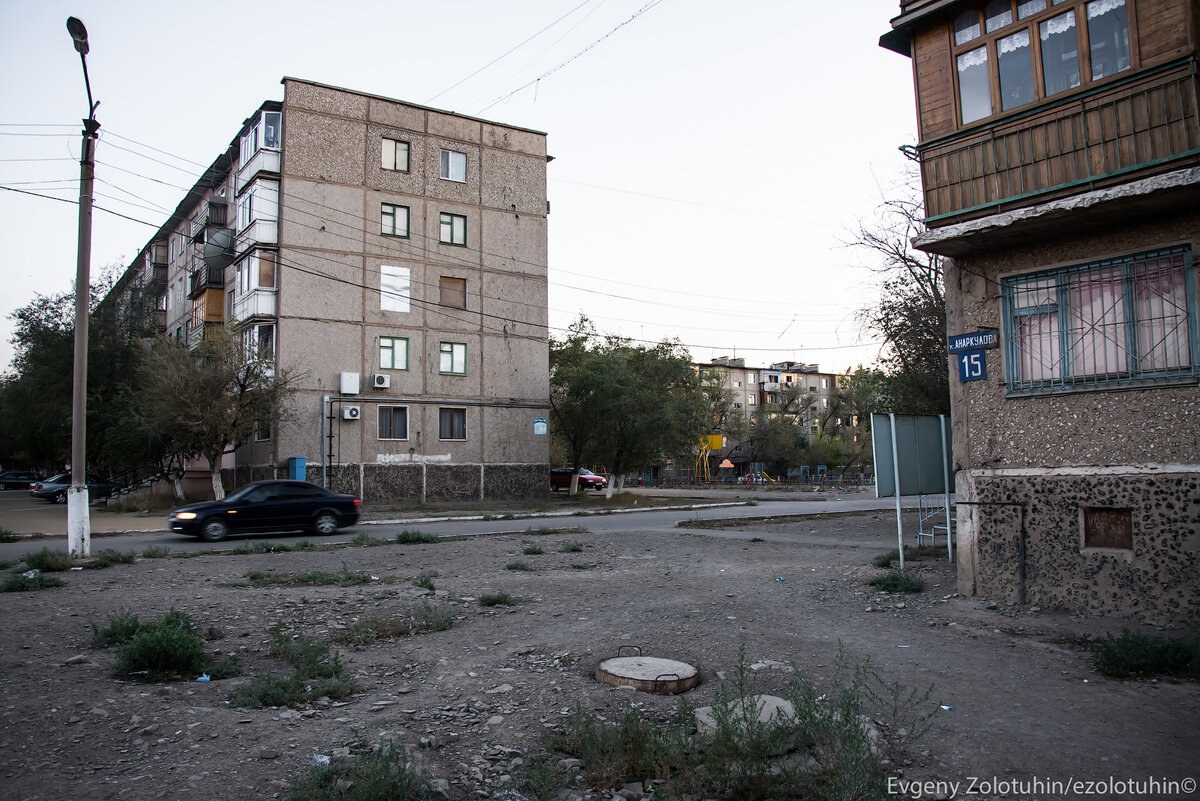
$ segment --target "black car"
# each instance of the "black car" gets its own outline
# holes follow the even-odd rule
[[[43,478],[39,473],[28,471],[11,470],[0,473],[0,489],[26,489],[33,482],[39,481]]]
[[[221,500],[186,505],[174,511],[168,521],[170,530],[210,541],[222,541],[230,532],[257,532],[307,529],[319,534],[333,534],[339,527],[352,526],[358,521],[360,500],[355,496],[338,494],[308,482],[289,480],[253,482]]]
[[[61,473],[48,478],[35,481],[29,484],[28,494],[32,497],[38,498],[55,503],[65,503],[67,499],[67,492],[71,485],[71,473]],[[112,494],[121,488],[120,484],[108,480],[94,473],[85,473],[85,479],[90,501],[109,498]]]

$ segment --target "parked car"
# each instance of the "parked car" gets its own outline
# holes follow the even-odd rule
[[[604,476],[598,475],[585,468],[580,468],[578,485],[579,489],[592,489],[601,490],[607,486],[607,480]],[[571,478],[574,471],[568,467],[552,468],[550,472],[550,487],[552,491],[557,491],[561,488],[570,488]]]
[[[38,473],[30,471],[11,470],[0,473],[0,489],[27,489],[31,483],[42,480],[43,477]]]
[[[51,477],[29,483],[29,496],[42,499],[55,503],[65,503],[67,499],[67,492],[71,485],[71,473],[61,473]],[[88,492],[89,501],[108,498],[115,492],[121,488],[120,484],[108,480],[94,473],[85,473],[85,480]]]
[[[273,480],[249,484],[221,500],[189,504],[174,511],[167,522],[172,531],[210,541],[220,541],[230,533],[301,530],[306,529],[322,535],[333,534],[338,528],[353,525],[358,522],[360,499],[351,495],[337,494],[314,484],[292,480]]]

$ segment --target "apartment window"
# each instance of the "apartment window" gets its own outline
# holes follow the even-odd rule
[[[260,419],[255,421],[254,428],[254,440],[258,442],[269,441],[271,438],[271,427],[269,422]]]
[[[440,305],[444,307],[463,309],[467,308],[466,295],[466,279],[442,276],[439,279]]]
[[[382,154],[381,165],[383,170],[409,172],[410,143],[385,137],[382,140]]]
[[[440,170],[439,174],[442,179],[460,182],[466,182],[467,157],[465,153],[443,149],[440,152]]]
[[[249,130],[240,138],[240,153],[242,162],[249,161],[260,148],[276,150],[280,149],[282,141],[281,136],[281,126],[282,116],[281,112],[264,112]]]
[[[752,394],[747,394],[747,405],[752,406],[756,404],[757,400],[756,396]]]
[[[379,427],[378,438],[382,440],[408,440],[408,408],[401,406],[380,406],[378,411]]]
[[[1130,69],[1132,64],[1125,0],[992,0],[985,5],[963,11],[953,23],[959,109],[963,125],[1055,95]]]
[[[1183,246],[1002,279],[1002,292],[1006,325],[1005,337],[1007,381],[1010,394],[1033,394],[1193,381],[1198,377],[1196,321],[1190,316],[1196,305],[1191,247]]]
[[[379,337],[379,354],[378,361],[380,369],[393,370],[408,370],[408,338],[391,337]]]
[[[466,408],[440,408],[439,413],[439,438],[443,440],[466,440]]]
[[[451,214],[442,212],[440,216],[439,239],[440,243],[466,246],[466,217],[462,215]]]
[[[467,347],[465,343],[440,342],[440,372],[446,374],[465,375],[467,371]]]
[[[409,268],[390,265],[380,265],[380,307],[382,311],[389,311],[406,313],[410,311],[411,285]]]
[[[265,361],[273,361],[275,354],[274,334],[275,330],[274,324],[248,325],[242,332],[243,346],[247,355],[251,358],[256,358]],[[202,317],[194,322],[196,327],[203,324]],[[203,314],[203,310],[201,306],[198,313]]]
[[[276,256],[273,251],[255,251],[237,266],[236,288],[239,295],[258,288],[273,288],[275,284]]]
[[[409,207],[387,203],[381,203],[381,235],[408,238],[409,234]]]

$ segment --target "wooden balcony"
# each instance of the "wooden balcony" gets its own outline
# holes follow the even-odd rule
[[[1189,57],[1062,100],[1045,102],[1021,114],[942,139],[924,143],[918,149],[923,180],[927,226],[933,228],[1170,171],[1200,163],[1197,60]]]

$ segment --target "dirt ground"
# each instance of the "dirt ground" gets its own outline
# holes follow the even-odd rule
[[[678,700],[610,687],[592,678],[598,663],[625,646],[696,665],[704,681],[686,696],[696,706],[708,703],[744,647],[760,692],[781,694],[795,669],[821,687],[829,683],[840,647],[852,664],[868,659],[883,675],[915,688],[932,687],[933,729],[890,774],[898,796],[900,779],[948,783],[904,797],[1011,798],[1139,797],[1124,793],[1073,794],[1047,791],[1047,782],[1093,782],[1175,780],[1192,794],[1147,794],[1140,797],[1197,797],[1194,780],[1200,771],[1200,684],[1169,681],[1114,681],[1098,675],[1087,652],[1062,643],[1065,637],[1119,631],[1123,622],[959,598],[949,564],[942,559],[909,564],[928,584],[921,595],[879,594],[863,582],[880,572],[870,559],[894,546],[894,517],[879,513],[664,533],[501,535],[425,544],[270,554],[137,560],[134,564],[63,574],[67,587],[0,596],[0,786],[6,799],[251,799],[284,797],[289,779],[319,756],[343,756],[351,746],[394,738],[411,746],[434,778],[447,780],[450,800],[490,798],[517,763],[540,751],[541,735],[578,702],[610,718],[632,702],[648,710],[673,710]],[[231,689],[250,676],[286,668],[267,654],[268,631],[278,622],[322,639],[361,616],[401,615],[423,592],[408,582],[424,572],[435,575],[436,603],[452,605],[457,620],[445,631],[338,650],[363,691],[344,704],[298,709],[239,709],[226,704]],[[173,607],[186,612],[202,627],[221,630],[209,650],[237,654],[248,677],[209,683],[144,684],[113,678],[113,651],[89,649],[91,625],[122,609],[151,620]],[[343,566],[380,577],[366,586],[254,588],[244,584],[247,571],[339,570]],[[515,607],[484,608],[475,599],[499,590],[526,600]],[[505,569],[515,559],[532,566],[530,572]],[[569,541],[583,544],[582,553],[559,552]],[[541,556],[521,553],[531,543],[545,549]]]

